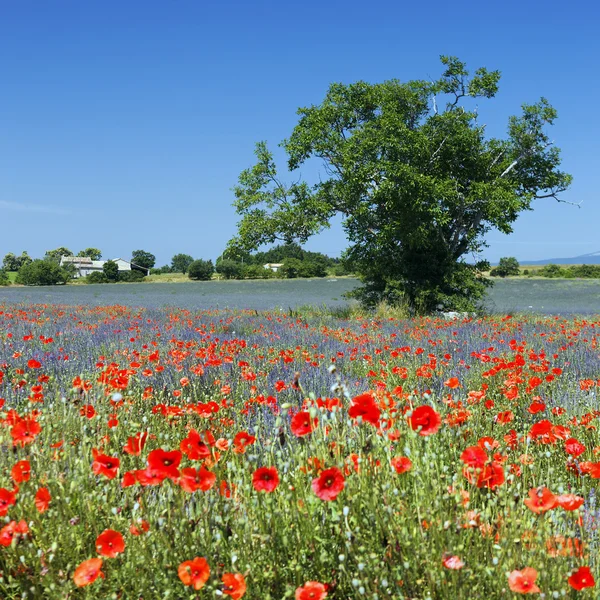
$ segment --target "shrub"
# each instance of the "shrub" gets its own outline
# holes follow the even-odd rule
[[[116,282],[119,278],[119,272],[118,265],[116,262],[109,260],[104,263],[103,268],[103,272],[106,278],[110,282]]]
[[[244,268],[243,264],[239,262],[229,259],[223,259],[217,263],[215,268],[216,272],[222,275],[226,279],[241,279]]]
[[[0,270],[0,286],[6,286],[10,285],[10,281],[9,280],[8,275],[5,270],[1,269]]]
[[[548,264],[542,268],[538,271],[538,275],[545,277],[552,278],[563,277],[565,270],[558,265],[554,264]]]
[[[242,273],[242,278],[253,279],[271,279],[277,277],[277,273],[270,269],[258,264],[251,264],[247,265],[244,265]]]
[[[133,270],[129,271],[122,271],[118,272],[118,281],[121,282],[132,282],[132,283],[144,281],[145,280],[145,276],[144,272],[137,270]]]
[[[529,275],[529,271],[528,269],[524,269],[523,271],[523,275]]]
[[[63,284],[67,282],[71,277],[70,273],[60,267],[57,262],[51,259],[47,260],[42,260],[38,259],[21,267],[17,276],[17,282],[26,285],[48,285]]]
[[[516,258],[512,257],[501,257],[497,267],[490,272],[490,275],[495,276],[503,277],[512,276],[518,276],[520,272],[519,264]]]
[[[105,272],[96,271],[86,275],[85,282],[89,284],[102,284],[110,282],[104,273]]]
[[[199,259],[191,263],[188,268],[188,275],[190,279],[195,280],[210,280],[214,271],[214,267],[211,260],[206,261],[206,260]]]

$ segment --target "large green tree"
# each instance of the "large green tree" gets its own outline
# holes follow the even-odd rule
[[[148,270],[154,267],[156,260],[155,256],[149,252],[142,250],[133,250],[132,255],[131,262],[136,266],[140,267],[143,269]]]
[[[77,257],[88,257],[94,260],[100,260],[102,255],[101,249],[90,247],[82,250],[77,254]]]
[[[298,110],[300,118],[289,139],[283,143],[291,172],[312,158],[323,162],[320,180],[314,186],[301,181],[288,185],[279,179],[273,157],[265,143],[256,144],[257,165],[240,173],[234,205],[241,218],[237,236],[229,243],[230,252],[248,250],[276,240],[301,242],[329,227],[332,216],[341,215],[350,246],[346,256],[365,284],[356,294],[369,306],[383,299],[394,304],[406,300],[420,313],[440,309],[470,309],[484,296],[487,280],[480,274],[488,265],[482,261],[468,262],[466,257],[477,256],[485,246],[485,234],[493,229],[510,234],[514,220],[538,198],[558,198],[571,182],[571,176],[559,170],[560,158],[546,131],[556,118],[556,112],[546,99],[523,105],[521,115],[509,117],[507,136],[500,138],[487,137],[477,106],[478,99],[495,97],[501,73],[480,68],[471,77],[464,63],[453,57],[441,57],[445,69],[438,81],[396,81],[331,85],[322,104]]]
[[[194,262],[194,258],[190,255],[180,253],[173,256],[171,262],[171,266],[172,272],[181,273],[185,274],[191,263]]]
[[[73,256],[73,252],[65,247],[60,247],[56,249],[46,251],[45,255],[45,259],[54,261],[60,264],[61,257],[66,256],[70,257]]]

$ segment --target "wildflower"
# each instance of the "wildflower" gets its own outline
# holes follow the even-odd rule
[[[586,566],[578,567],[578,570],[572,573],[568,580],[569,585],[575,590],[579,591],[585,588],[590,588],[595,586],[595,581],[592,573],[591,572],[590,568]]]
[[[159,448],[150,452],[147,460],[149,469],[171,479],[177,479],[179,476],[179,471],[178,467],[182,458],[182,452],[178,450],[166,451]]]
[[[444,386],[448,387],[451,389],[456,389],[460,387],[461,387],[461,385],[457,377],[453,377],[451,378],[450,378],[444,382]]]
[[[553,509],[557,506],[557,498],[547,487],[541,487],[537,488],[532,488],[529,492],[529,498],[524,500],[525,505],[536,514],[540,514]]]
[[[40,487],[35,496],[35,506],[39,513],[42,513],[48,510],[49,504],[51,500],[51,495],[49,491],[46,487]]]
[[[243,431],[237,434],[234,438],[233,443],[234,452],[241,454],[245,453],[246,447],[252,444],[256,441],[256,438],[247,432]]]
[[[192,586],[195,591],[200,590],[204,586],[210,575],[210,568],[205,558],[196,557],[192,560],[185,561],[178,566],[178,576],[185,586]]]
[[[520,571],[519,570],[515,570],[510,573],[508,578],[510,591],[522,594],[528,594],[539,593],[540,591],[539,587],[535,585],[538,574],[536,570],[530,567],[526,567]]]
[[[247,587],[244,576],[239,573],[225,573],[222,577],[222,581],[224,586],[223,590],[223,594],[230,596],[234,600],[240,600],[245,595]]]
[[[341,471],[336,467],[332,467],[322,472],[319,477],[312,480],[312,488],[317,497],[324,501],[334,501],[344,488],[345,484],[345,480]]]
[[[29,359],[27,365],[29,368],[34,369],[38,369],[42,366],[40,362],[35,359]]]
[[[566,453],[574,457],[577,457],[584,453],[587,448],[577,440],[573,438],[570,438],[565,441],[565,449]]]
[[[4,488],[0,488],[0,518],[6,515],[10,506],[13,506],[16,502],[16,493]]]
[[[92,558],[82,562],[77,568],[73,576],[74,581],[77,587],[83,587],[89,585],[95,581],[100,576],[104,577],[101,569],[103,562],[103,560],[99,558]]]
[[[348,411],[348,416],[355,419],[361,416],[363,421],[370,423],[378,427],[381,412],[371,394],[366,393],[353,398],[352,403]]]
[[[327,596],[327,586],[321,583],[313,581],[309,581],[304,584],[304,586],[297,588],[295,592],[295,600],[324,600]]]
[[[584,502],[584,498],[573,494],[564,494],[556,497],[557,505],[568,511],[572,511],[577,509],[582,506]]]
[[[101,555],[110,558],[114,558],[119,554],[123,552],[125,548],[125,543],[122,534],[112,529],[106,529],[96,538],[96,551]]]
[[[211,489],[216,482],[216,475],[204,467],[197,470],[193,468],[185,468],[181,470],[181,476],[179,480],[180,487],[185,491],[189,493],[193,493],[199,489],[202,491],[207,491]]]
[[[111,457],[99,452],[96,448],[92,449],[92,454],[94,459],[92,465],[92,471],[97,475],[103,475],[109,479],[114,479],[117,475],[120,464],[120,459],[117,457]]]
[[[302,437],[310,434],[317,425],[318,423],[318,418],[311,419],[309,411],[301,411],[296,414],[293,417],[290,424],[292,433],[297,437]]]
[[[4,546],[7,547],[11,545],[15,536],[25,536],[29,531],[26,521],[22,520],[18,523],[13,520],[0,529],[0,546]]]
[[[123,449],[127,454],[135,456],[139,456],[145,445],[148,436],[148,432],[147,431],[143,432],[139,432],[134,436],[129,437],[127,443]]]
[[[414,409],[409,419],[409,424],[413,430],[419,430],[419,435],[424,436],[435,434],[439,429],[441,425],[441,417],[433,408],[428,405],[423,405]]]
[[[144,533],[148,532],[150,527],[148,522],[142,519],[138,520],[139,527],[134,523],[131,524],[129,530],[132,535],[138,536]]]
[[[21,460],[14,465],[11,470],[11,477],[16,484],[24,482],[29,481],[31,474],[31,469],[30,464],[28,460]]]
[[[273,492],[277,487],[279,483],[279,478],[277,470],[275,467],[261,467],[256,470],[253,475],[253,486],[256,491],[263,491],[269,493]]]
[[[448,554],[443,557],[442,561],[442,565],[446,568],[452,570],[459,570],[463,568],[465,564],[458,556]]]
[[[408,471],[412,470],[412,461],[407,457],[399,456],[391,459],[391,466],[395,469],[396,473],[401,474]]]
[[[191,429],[187,437],[182,440],[180,444],[180,450],[187,456],[189,460],[201,460],[209,457],[211,453],[209,447],[202,439],[199,433],[195,429]]]

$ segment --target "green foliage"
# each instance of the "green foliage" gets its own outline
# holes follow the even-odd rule
[[[56,249],[46,251],[45,256],[45,260],[51,260],[59,264],[62,256],[73,256],[73,252],[65,247],[60,247]]]
[[[229,259],[223,259],[216,263],[215,271],[227,279],[240,279],[243,277],[244,265],[240,262]]]
[[[21,255],[17,256],[12,253],[7,253],[4,258],[2,268],[7,271],[18,271],[23,265],[28,264],[32,262],[31,258],[26,251],[23,251]]]
[[[188,270],[189,266],[194,260],[191,255],[183,254],[182,253],[174,255],[171,262],[171,272],[176,272],[185,274]]]
[[[119,272],[118,265],[116,262],[109,260],[104,263],[103,268],[103,273],[106,278],[108,282],[116,282],[119,278]]]
[[[520,275],[520,267],[518,262],[515,257],[504,257],[500,258],[498,266],[490,271],[491,276],[505,277],[510,276],[516,276]]]
[[[242,278],[247,279],[272,279],[277,277],[277,273],[268,268],[264,268],[264,266],[260,264],[244,264],[242,272]]]
[[[133,269],[129,271],[118,271],[118,282],[125,282],[134,283],[144,281],[146,277],[144,273],[138,270]]]
[[[132,268],[135,266],[141,267],[143,269],[150,269],[155,266],[156,259],[154,255],[146,251],[142,250],[133,250],[132,255],[131,262],[133,263]]]
[[[593,278],[595,279],[600,278],[600,265],[587,265],[575,265],[568,268],[567,271],[569,276],[575,278]]]
[[[65,284],[71,277],[71,273],[59,266],[55,260],[51,259],[37,259],[29,263],[22,266],[18,273],[16,282],[25,285],[46,285]]]
[[[551,278],[557,278],[564,277],[565,270],[558,265],[554,264],[547,264],[536,273],[540,276]]]
[[[472,310],[485,293],[489,280],[481,276],[486,263],[468,263],[464,257],[478,253],[486,246],[484,234],[494,229],[508,234],[521,211],[530,209],[537,198],[557,197],[571,184],[571,176],[559,170],[560,157],[545,130],[556,119],[556,112],[543,97],[537,104],[523,104],[521,115],[510,117],[507,138],[487,138],[477,112],[463,106],[465,99],[492,98],[497,92],[500,73],[480,68],[470,77],[465,64],[453,57],[442,57],[444,72],[439,80],[331,85],[321,105],[299,109],[300,120],[284,145],[290,170],[296,170],[312,157],[321,160],[328,176],[311,186],[303,182],[287,185],[278,178],[273,156],[263,141],[256,146],[257,165],[240,173],[234,205],[241,218],[237,235],[229,244],[230,252],[246,252],[277,240],[302,242],[329,227],[332,216],[341,215],[350,246],[346,255],[365,284],[357,295],[365,304],[408,302],[417,312],[430,312],[437,309]]]
[[[94,248],[87,248],[80,251],[76,256],[79,257],[88,257],[94,260],[100,260],[102,256],[101,250]]]
[[[193,280],[210,280],[214,271],[214,267],[211,260],[204,260],[201,259],[193,261],[189,266],[188,271],[188,277]]]
[[[10,285],[10,281],[7,273],[4,269],[0,269],[0,286],[6,286]]]
[[[173,272],[171,266],[167,265],[163,265],[162,267],[150,269],[150,274],[152,275],[163,274],[167,274]]]
[[[109,283],[109,280],[106,275],[102,272],[99,271],[95,271],[86,276],[85,282],[89,284],[100,284]]]

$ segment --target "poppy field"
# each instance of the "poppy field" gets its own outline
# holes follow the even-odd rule
[[[595,598],[600,567],[598,483],[600,476],[597,393],[600,388],[600,318],[492,317],[459,320],[351,318],[262,312],[0,304],[0,598],[226,599],[432,599],[513,598],[530,595],[548,598]]]

